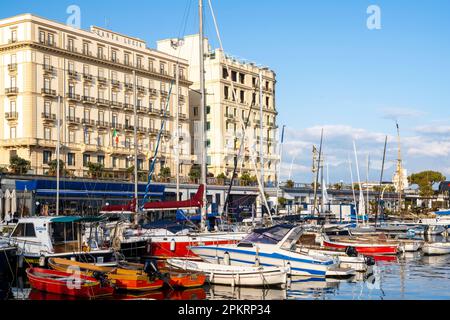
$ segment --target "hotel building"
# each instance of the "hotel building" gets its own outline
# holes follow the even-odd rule
[[[166,53],[148,48],[143,40],[123,35],[97,27],[91,27],[88,31],[75,28],[29,14],[25,14],[0,20],[0,111],[3,116],[0,121],[0,166],[8,166],[10,157],[16,155],[31,161],[33,174],[47,174],[51,160],[56,160],[56,149],[59,131],[61,144],[61,156],[70,174],[77,177],[88,176],[88,163],[102,163],[108,178],[125,178],[129,176],[129,168],[135,165],[134,148],[138,148],[137,166],[143,173],[149,170],[149,162],[153,155],[162,121],[166,119],[155,174],[163,167],[169,167],[175,174],[174,146],[175,118],[177,105],[176,101],[175,70],[179,63],[179,96],[180,162],[181,175],[187,176],[194,158],[191,154],[188,96],[191,83],[188,79],[188,61]],[[136,122],[138,146],[134,146],[134,128]],[[137,119],[135,123],[134,110],[136,100]]]
[[[277,112],[275,100],[276,73],[267,68],[261,68],[253,63],[243,62],[228,56],[219,49],[211,50],[208,40],[204,38],[205,66],[205,79],[207,124],[206,122],[207,138],[208,171],[216,176],[222,173],[228,177],[232,175],[234,164],[240,145],[242,134],[242,124],[246,122],[250,110],[250,118],[247,128],[243,153],[238,162],[239,174],[247,172],[251,175],[260,175],[260,136],[263,136],[262,153],[264,168],[264,181],[269,182],[276,182],[279,162],[277,134]],[[157,50],[186,59],[190,67],[190,79],[193,83],[190,98],[190,111],[193,124],[191,128],[192,152],[197,158],[201,160],[201,133],[198,91],[200,87],[199,56],[199,35],[193,35],[182,38],[182,45],[173,46],[173,40],[169,39],[162,40],[157,42]],[[260,110],[260,73],[262,73],[262,102],[263,114],[261,119]],[[257,172],[255,172],[252,161],[256,162]],[[262,120],[263,130],[259,129]]]

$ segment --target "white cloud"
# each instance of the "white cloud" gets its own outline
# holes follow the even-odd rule
[[[392,120],[396,121],[400,119],[401,118],[406,118],[422,116],[426,113],[414,109],[406,108],[384,108],[380,110],[383,118]]]

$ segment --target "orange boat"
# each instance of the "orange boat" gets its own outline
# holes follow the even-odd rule
[[[50,267],[58,271],[69,272],[73,272],[77,271],[89,276],[93,275],[96,273],[104,273],[113,286],[118,290],[131,291],[145,291],[156,290],[162,288],[164,284],[163,280],[150,277],[143,269],[138,267],[138,265],[128,265],[126,264],[120,267],[108,267],[98,266],[94,264],[86,263],[58,258],[51,258],[48,262]]]

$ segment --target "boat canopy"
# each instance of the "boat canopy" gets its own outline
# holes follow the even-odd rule
[[[102,217],[94,217],[90,216],[86,217],[74,216],[59,216],[61,217],[56,217],[51,219],[52,224],[53,223],[78,223],[87,222],[85,223],[102,221],[105,219]]]
[[[144,211],[161,210],[174,210],[184,208],[201,208],[203,205],[203,195],[205,191],[205,185],[200,185],[198,189],[196,194],[191,199],[179,201],[173,201],[153,202],[149,202],[145,203],[143,207]]]
[[[242,242],[260,243],[271,244],[276,244],[283,240],[290,230],[296,226],[287,224],[282,224],[274,226],[267,228],[259,229],[255,229],[252,233],[242,240]]]

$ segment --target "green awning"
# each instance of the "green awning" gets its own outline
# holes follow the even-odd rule
[[[92,222],[98,222],[103,220],[106,218],[101,217],[87,216],[89,217],[71,216],[62,216],[60,217],[56,217],[51,220],[52,223],[73,223]]]

